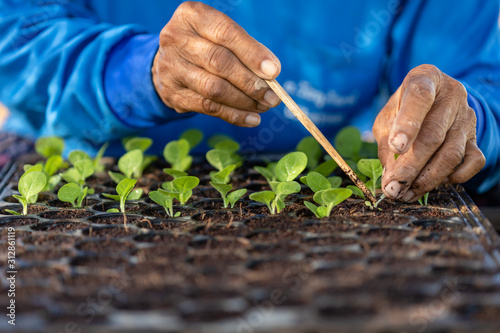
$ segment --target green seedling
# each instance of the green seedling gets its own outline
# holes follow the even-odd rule
[[[165,210],[167,215],[171,217],[176,217],[180,215],[180,211],[174,214],[173,209],[173,205],[174,199],[179,200],[181,204],[185,204],[192,194],[192,190],[199,184],[199,180],[197,177],[189,176],[184,176],[177,178],[170,182],[166,182],[162,184],[163,189],[159,189],[156,191],[151,191],[148,196],[156,203],[162,206]]]
[[[163,183],[162,186],[165,190],[174,192],[178,194],[177,198],[183,206],[191,197],[193,193],[192,191],[195,187],[199,185],[199,178],[192,176],[183,176],[178,178],[177,178],[170,182]]]
[[[45,188],[47,182],[47,178],[44,173],[39,169],[42,167],[34,166],[23,174],[20,179],[18,183],[18,189],[21,195],[12,195],[23,205],[22,215],[26,215],[27,215],[28,203],[36,202],[37,195]],[[17,212],[12,210],[5,210],[8,212],[15,215],[21,215]]]
[[[265,191],[253,193],[250,195],[250,199],[266,204],[270,210],[271,214],[279,213],[279,212],[286,207],[284,202],[287,196],[291,194],[300,192],[301,188],[299,183],[293,180],[303,172],[307,165],[307,156],[301,152],[294,152],[286,155],[277,162],[275,169],[275,175],[278,181],[271,181],[270,184],[272,191]],[[273,193],[272,197],[269,192]]]
[[[255,166],[254,169],[258,172],[265,178],[268,183],[271,183],[272,181],[276,181],[277,179],[275,175],[275,170],[277,162],[268,163],[266,167],[260,166]]]
[[[200,130],[194,129],[190,129],[185,131],[180,135],[180,139],[184,139],[187,140],[190,146],[190,150],[194,149],[203,139],[203,134]]]
[[[353,196],[354,195],[360,198],[365,199],[365,196],[363,192],[357,186],[353,185],[349,185],[345,187],[353,192]]]
[[[109,144],[107,141],[99,150],[96,155],[93,161],[94,163],[94,168],[96,173],[104,171],[105,167],[102,161],[103,156],[109,145]]]
[[[234,188],[229,184],[230,180],[230,176],[236,167],[237,166],[233,164],[227,167],[221,171],[210,175],[212,180],[210,184],[220,193],[223,200],[224,208],[227,208],[229,204],[233,209],[235,204],[247,191],[247,189],[241,189],[228,193]]]
[[[173,200],[178,197],[176,196],[179,194],[170,191],[166,191],[162,189],[158,189],[157,191],[153,191],[149,192],[149,195],[150,199],[164,208],[168,217],[177,217],[181,215],[181,212],[173,213]]]
[[[88,187],[84,187],[83,189],[78,185],[74,183],[68,183],[61,187],[58,192],[58,197],[60,201],[71,203],[73,207],[77,208],[78,207],[82,207],[82,203],[86,196],[88,191]]]
[[[103,194],[104,197],[120,202],[120,212],[125,214],[125,204],[127,200],[135,200],[139,199],[142,194],[142,189],[138,189],[137,191],[133,192],[135,186],[138,181],[134,179],[124,178],[116,187],[117,195],[104,193]]]
[[[90,159],[79,159],[73,158],[74,162],[73,167],[68,169],[62,174],[62,178],[68,183],[74,183],[80,186],[82,190],[87,178],[91,176],[94,172],[94,162]]]
[[[116,184],[127,178],[131,179],[134,178],[139,178],[142,173],[143,160],[144,156],[142,151],[139,149],[134,149],[121,156],[118,162],[118,168],[121,173],[118,173],[109,171],[108,174]]]
[[[374,204],[370,201],[365,201],[365,205],[369,207],[370,209],[374,209],[383,210],[380,208],[378,208],[378,205],[386,198],[385,194],[382,194],[378,201]]]
[[[39,171],[43,172],[47,178],[47,183],[43,191],[51,191],[58,185],[61,180],[61,175],[56,171],[58,171],[66,166],[66,164],[63,159],[60,155],[53,155],[48,157],[46,161],[35,164],[41,167]],[[23,166],[24,171],[26,171],[34,165],[27,164]]]
[[[276,193],[272,191],[259,191],[261,192],[257,192],[250,194],[249,198],[254,201],[266,204],[272,215],[273,214],[274,216],[276,208],[272,201],[276,198]]]
[[[152,139],[144,137],[129,137],[122,139],[122,144],[124,148],[128,153],[135,150],[139,150],[143,154],[142,157],[140,166],[134,173],[134,178],[140,178],[147,167],[152,163],[157,160],[157,157],[155,156],[144,154],[150,147],[153,143]]]
[[[189,169],[191,165],[192,161],[192,156],[189,155],[190,146],[189,142],[185,139],[178,139],[170,142],[165,146],[163,154],[165,159],[171,166],[171,168],[180,171],[185,171]]]
[[[35,144],[35,151],[40,155],[46,158],[57,155],[61,156],[64,149],[64,141],[61,137],[51,136],[49,137],[43,137],[38,139]]]
[[[321,218],[329,216],[331,211],[334,206],[340,203],[352,195],[352,191],[349,189],[338,188],[341,184],[342,181],[340,177],[331,177],[327,178],[321,174],[313,171],[309,173],[306,177],[302,177],[301,180],[304,184],[308,185],[315,194],[312,199],[321,206],[317,206],[311,202],[305,201],[304,204],[319,218]]]
[[[187,176],[188,175],[186,172],[177,170],[175,169],[170,168],[166,168],[162,170],[167,174],[171,176],[175,179],[183,176]]]
[[[312,181],[317,181],[318,176],[321,176],[321,181],[324,181],[330,184],[330,188],[338,188],[341,186],[342,182],[342,178],[338,176],[326,177],[324,176],[320,173],[314,171],[309,174],[314,176],[311,177],[314,177]],[[304,184],[309,186],[308,181],[308,176],[304,176],[300,178],[300,181]]]
[[[207,143],[210,148],[215,149],[217,144],[220,142],[228,140],[234,140],[229,136],[221,134],[217,134],[219,135],[215,135],[209,138]]]
[[[304,204],[314,213],[316,217],[320,218],[329,217],[333,208],[334,207],[344,201],[352,195],[352,191],[350,189],[342,188],[332,188],[328,189],[317,191],[313,197],[314,201],[320,205],[318,206],[308,201],[304,201]]]
[[[359,160],[359,154],[363,144],[360,131],[355,127],[351,126],[347,126],[340,130],[336,136],[334,140],[334,144],[339,154],[346,159],[349,159],[356,162]]]
[[[332,159],[331,158],[327,160],[318,165],[314,170],[314,171],[319,173],[326,177],[328,177],[338,166],[336,162]]]
[[[359,171],[367,177],[371,179],[365,183],[367,186],[376,198],[376,188],[380,188],[380,184],[379,180],[382,175],[383,169],[382,165],[379,159],[361,159],[357,164]]]
[[[422,198],[418,199],[419,204],[423,206],[427,206],[428,205],[428,201],[429,193],[428,191]]]
[[[320,145],[315,138],[311,136],[307,136],[300,141],[296,147],[296,151],[299,151],[305,153],[308,159],[307,170],[312,171],[319,165],[319,162],[323,154],[323,151]]]
[[[237,152],[241,146],[238,143],[230,139],[229,139],[219,141],[215,144],[215,148],[211,150],[206,153],[206,158],[209,163],[215,168],[219,171],[221,171],[230,165],[234,164],[237,168],[242,164],[242,159]]]

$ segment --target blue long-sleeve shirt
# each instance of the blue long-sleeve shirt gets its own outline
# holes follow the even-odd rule
[[[378,112],[390,93],[395,91],[412,68],[425,63],[433,64],[446,73],[464,83],[469,93],[469,104],[476,111],[478,144],[486,157],[486,168],[474,179],[478,192],[486,191],[500,180],[500,42],[497,22],[499,10],[499,0],[359,0],[355,1],[245,0],[212,0],[205,2],[228,15],[277,55],[282,63],[282,71],[278,79],[324,133],[330,138],[345,124],[355,124],[363,131],[369,131]],[[159,153],[164,145],[188,128],[198,127],[208,136],[225,132],[241,143],[242,151],[249,154],[291,150],[307,132],[283,105],[268,111],[257,128],[240,128],[204,115],[181,115],[165,106],[158,97],[151,80],[151,65],[158,46],[158,34],[182,1],[150,0],[0,0],[0,100],[9,108],[11,115],[3,129],[28,136],[59,135],[66,139],[68,150],[77,148],[91,151],[104,142],[130,135],[150,136],[156,141],[152,149]]]

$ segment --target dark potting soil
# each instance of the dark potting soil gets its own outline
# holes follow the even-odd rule
[[[78,230],[83,229],[89,226],[89,224],[84,222],[57,221],[52,223],[48,222],[49,223],[40,223],[34,226],[30,226],[32,230],[47,232],[62,233],[66,232],[70,232]]]
[[[27,210],[29,215],[32,215],[40,213],[48,210],[48,207],[46,206],[35,204],[29,204]],[[17,205],[13,207],[11,206],[1,209],[0,210],[0,215],[14,216],[10,213],[5,211],[5,209],[8,209],[21,213],[23,209],[21,205]]]
[[[18,299],[24,311],[35,311],[56,322],[76,316],[78,304],[112,289],[108,305],[95,322],[104,324],[112,312],[123,309],[142,311],[165,309],[180,321],[199,322],[245,318],[247,310],[271,299],[279,299],[275,307],[303,313],[311,313],[327,320],[337,318],[358,320],[379,314],[393,317],[400,316],[404,323],[416,308],[428,308],[431,301],[441,299],[443,289],[458,276],[472,282],[464,289],[459,289],[461,299],[480,299],[479,292],[500,290],[500,282],[495,279],[487,289],[482,281],[499,272],[488,268],[482,246],[465,223],[457,223],[458,211],[441,207],[450,207],[448,199],[440,193],[431,195],[429,207],[383,201],[378,209],[371,210],[360,199],[350,199],[334,208],[330,218],[318,219],[302,205],[304,200],[312,201],[311,191],[303,187],[301,194],[287,197],[287,206],[281,213],[271,216],[267,207],[247,200],[240,201],[234,209],[221,209],[220,194],[208,186],[207,172],[214,169],[206,164],[195,166],[192,173],[203,178],[204,188],[196,189],[188,205],[181,207],[177,204],[173,210],[181,212],[182,218],[169,218],[163,209],[146,198],[128,208],[137,214],[127,214],[127,229],[121,214],[105,214],[111,202],[89,203],[101,213],[89,210],[70,210],[70,215],[65,217],[67,209],[42,212],[42,217],[54,216],[53,221],[33,222],[19,220],[17,226],[26,230],[16,230],[20,258],[25,266],[20,277],[23,287]],[[479,304],[472,308],[460,307],[451,302],[444,305],[443,316],[492,320],[497,313]],[[243,167],[238,170],[232,185],[236,188],[245,187],[251,192],[269,189],[261,176]],[[157,160],[154,168],[148,168],[138,184],[147,191],[156,189],[171,178],[159,169],[169,166]],[[116,187],[104,173],[91,180],[93,187]],[[47,300],[53,307],[43,307],[36,303],[37,299]],[[86,212],[82,218],[72,215],[74,211]],[[4,238],[7,224],[0,224]],[[48,207],[42,203],[32,207]]]
[[[50,219],[60,219],[58,220],[67,219],[75,219],[87,217],[94,215],[94,213],[93,212],[81,209],[63,209],[65,210],[60,210],[48,211],[41,213],[39,216],[43,218]]]

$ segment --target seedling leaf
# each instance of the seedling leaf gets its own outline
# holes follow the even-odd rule
[[[174,169],[170,168],[164,168],[163,171],[167,174],[173,177],[174,179],[177,178],[188,175],[188,173]]]
[[[307,170],[313,170],[316,168],[323,153],[323,151],[320,145],[313,136],[307,136],[300,141],[296,147],[296,151],[302,152],[306,154],[307,158]]]
[[[36,195],[43,190],[47,182],[47,178],[43,172],[37,171],[33,171],[24,174],[20,179],[18,185],[18,189],[21,194],[24,198],[28,199],[33,196]]]
[[[228,140],[223,140],[219,142],[215,145],[215,149],[225,151],[231,154],[236,152],[240,149],[240,145],[235,141],[231,139],[226,139]]]
[[[338,176],[331,176],[333,177],[328,177],[327,179],[331,186],[331,188],[337,188],[341,186],[342,182],[342,178]]]
[[[138,149],[133,150],[128,152],[121,157],[118,162],[118,168],[127,178],[131,178],[133,174],[139,172],[142,164],[143,159],[143,155],[142,151]]]
[[[232,138],[226,135],[218,134],[220,135],[215,135],[209,138],[207,144],[208,142],[209,147],[215,149],[216,146],[219,142],[227,140],[232,140]]]
[[[230,176],[236,167],[236,165],[232,164],[220,171],[216,173],[211,174],[211,178],[213,182],[221,184],[228,184],[230,181]]]
[[[329,182],[328,179],[319,173],[313,171],[308,174],[306,178],[307,185],[310,187],[313,192],[317,192],[319,191],[328,189],[332,187]]]
[[[189,143],[190,149],[191,150],[194,148],[201,142],[203,138],[203,134],[200,130],[194,129],[190,129],[183,132],[180,137],[181,139],[185,139]]]
[[[357,186],[351,185],[349,185],[345,187],[353,192],[353,196],[354,195],[360,198],[365,199],[365,196],[361,190]]]
[[[334,140],[337,151],[345,158],[351,159],[355,161],[359,160],[359,153],[361,149],[362,143],[361,135],[359,131],[356,127],[348,126],[339,131]]]
[[[55,136],[47,137],[40,138],[36,141],[35,145],[35,149],[38,154],[46,158],[55,155],[62,155],[64,148],[64,143],[63,139]]]
[[[189,168],[192,161],[192,156],[191,159],[189,155],[190,146],[189,142],[185,139],[180,139],[169,142],[165,147],[163,152],[165,160],[171,164],[172,168],[181,171],[185,171]]]
[[[278,161],[278,164],[276,165],[275,174],[277,178],[280,182],[291,181],[295,179],[299,174],[303,172],[307,165],[307,157],[304,153],[300,152],[293,152],[286,155]]]
[[[247,192],[247,189],[240,189],[232,192],[227,196],[227,200],[229,201],[231,208],[234,208],[235,203]]]
[[[78,198],[82,192],[81,187],[74,183],[68,183],[61,187],[58,192],[57,195],[60,201],[71,203],[74,208],[76,206],[75,202]]]
[[[143,137],[130,137],[122,139],[122,144],[124,148],[127,152],[137,149],[144,153],[151,146],[153,142],[153,140],[149,138]]]
[[[69,163],[70,162],[73,166],[78,161],[88,159],[86,160],[91,160],[90,156],[86,153],[84,151],[78,150],[72,150],[68,156]]]
[[[318,165],[314,170],[314,171],[319,173],[325,177],[327,177],[338,167],[337,163],[333,160],[328,160]]]

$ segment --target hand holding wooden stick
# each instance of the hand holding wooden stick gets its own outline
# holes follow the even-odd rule
[[[373,204],[377,203],[377,200],[363,182],[358,177],[322,133],[304,112],[300,108],[283,88],[275,79],[271,80],[266,80],[271,89],[276,93],[288,108],[305,127],[346,174]]]

